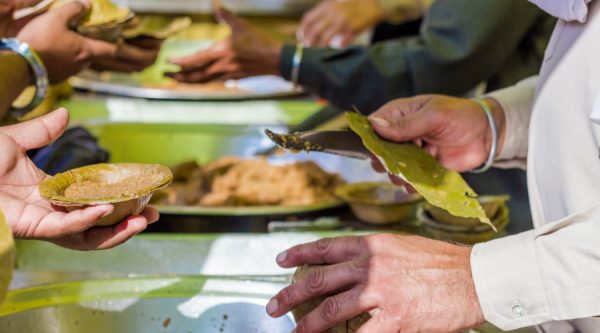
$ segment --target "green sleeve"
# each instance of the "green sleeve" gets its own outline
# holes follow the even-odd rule
[[[543,57],[543,52],[533,50],[531,45],[522,45],[543,18],[549,18],[533,5],[524,0],[438,0],[432,5],[424,22],[420,36],[382,42],[369,47],[353,47],[343,50],[305,48],[298,83],[343,109],[355,106],[365,113],[373,112],[384,103],[396,98],[428,93],[463,95],[481,82],[489,80],[502,71],[504,65],[522,66],[528,70],[514,80],[536,73]],[[295,46],[285,45],[280,61],[281,76],[290,79],[291,65]],[[515,56],[524,58],[516,62],[509,60]],[[550,31],[546,31],[542,35],[546,41]],[[536,53],[532,60],[531,53]]]

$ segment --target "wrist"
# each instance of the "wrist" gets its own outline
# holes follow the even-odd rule
[[[467,319],[470,327],[480,326],[480,325],[484,324],[485,320],[482,307],[478,298],[471,266],[471,260],[472,246],[464,247],[463,253],[461,257],[464,261],[467,268],[468,273],[468,277],[466,280],[466,291],[468,303],[471,307],[469,313],[471,317]]]
[[[506,118],[502,106],[493,98],[488,97],[483,99],[489,106],[494,116],[495,121],[498,135],[497,149],[495,158],[496,157],[500,156],[505,139]],[[487,135],[490,139],[486,141],[491,143],[491,130],[487,130]]]

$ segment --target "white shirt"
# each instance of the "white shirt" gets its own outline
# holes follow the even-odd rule
[[[600,319],[590,318],[600,314],[600,126],[591,122],[590,117],[596,100],[600,100],[600,1],[578,0],[535,0],[537,4],[562,18],[558,23],[547,50],[543,66],[538,80],[527,80],[514,87],[490,94],[504,107],[507,119],[506,141],[500,156],[505,163],[514,165],[527,163],[529,188],[535,230],[477,245],[473,249],[471,260],[476,289],[486,320],[505,330],[541,324],[540,330],[547,333],[567,333],[571,332],[600,333]]]

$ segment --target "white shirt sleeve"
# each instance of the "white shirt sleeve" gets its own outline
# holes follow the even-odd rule
[[[525,168],[528,146],[529,123],[535,96],[537,77],[531,77],[519,82],[513,86],[490,93],[486,97],[495,99],[502,107],[504,111],[506,119],[506,128],[504,144],[500,149],[500,153],[496,160],[495,166],[508,168],[513,167]]]
[[[471,257],[472,272],[478,297],[486,320],[504,330],[510,330],[552,321],[591,317],[600,315],[600,229],[600,203],[584,211],[538,229],[480,244],[474,246]]]

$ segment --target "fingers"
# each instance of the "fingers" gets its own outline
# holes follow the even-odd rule
[[[181,66],[183,71],[193,69],[203,68],[222,58],[225,54],[228,49],[230,44],[230,40],[223,40],[225,41],[218,42],[214,44],[209,48],[188,56],[169,59],[169,63],[176,65]]]
[[[272,298],[267,306],[268,314],[274,317],[279,317],[294,309],[300,305],[312,299],[338,291],[357,283],[358,279],[363,276],[365,265],[361,265],[360,261],[351,261],[340,264],[328,266],[305,267],[300,273],[300,278],[294,283],[280,291],[277,295]]]
[[[159,220],[159,211],[156,209],[152,207],[147,207],[139,214],[144,217],[145,217],[148,222],[148,224],[151,224]]]
[[[69,115],[66,109],[62,108],[48,114],[23,123],[1,128],[0,131],[9,136],[24,150],[29,150],[42,147],[52,142],[59,137],[63,133],[67,126],[69,121]]]
[[[370,155],[371,165],[373,169],[377,172],[382,173],[386,173],[387,171],[381,162],[375,155],[371,154]]]
[[[111,205],[99,205],[97,206],[93,206],[67,213],[57,211],[49,213],[42,217],[38,225],[35,235],[32,235],[33,238],[58,238],[83,232],[95,226],[100,219],[112,213],[115,208]]]
[[[53,15],[62,21],[68,26],[70,26],[76,23],[81,20],[90,7],[90,3],[88,1],[78,0],[76,1],[72,1],[65,4],[56,9],[51,11],[49,14]]]
[[[425,136],[430,135],[435,126],[435,113],[429,112],[424,107],[433,97],[425,95],[411,98],[399,99],[385,105],[376,112],[370,115],[369,118],[374,130],[382,137],[389,140],[399,142],[413,141]]]
[[[119,47],[117,44],[107,42],[95,39],[88,38],[84,38],[85,42],[85,45],[87,49],[88,53],[92,59],[97,58],[114,58],[117,54]]]
[[[215,16],[219,21],[224,23],[228,25],[232,29],[232,33],[238,33],[245,29],[247,25],[246,21],[242,19],[228,10],[223,7],[220,4],[217,8],[213,8],[213,12]]]
[[[308,12],[303,18],[297,31],[297,39],[305,45],[303,46],[311,46],[308,43],[308,38],[313,35],[314,31],[314,26],[320,22],[324,20],[323,14],[325,11],[323,8],[327,5],[324,1],[313,9]]]
[[[295,246],[281,253],[277,257],[277,262],[281,267],[288,268],[300,266],[307,264],[334,264],[350,260],[356,259],[364,253],[366,253],[366,246],[362,237],[354,236],[349,237],[326,238],[310,243]]]
[[[354,288],[350,290],[327,298],[315,309],[301,319],[297,324],[296,333],[315,333],[322,332],[340,323],[366,312],[376,304],[372,303],[370,304],[365,302],[365,296],[362,288]],[[367,332],[385,332],[381,330],[371,330]]]
[[[100,227],[89,229],[85,234],[83,241],[87,249],[94,250],[99,250],[112,248],[125,242],[135,235],[145,230],[149,223],[145,216],[131,216],[122,222],[114,226],[106,227]]]

